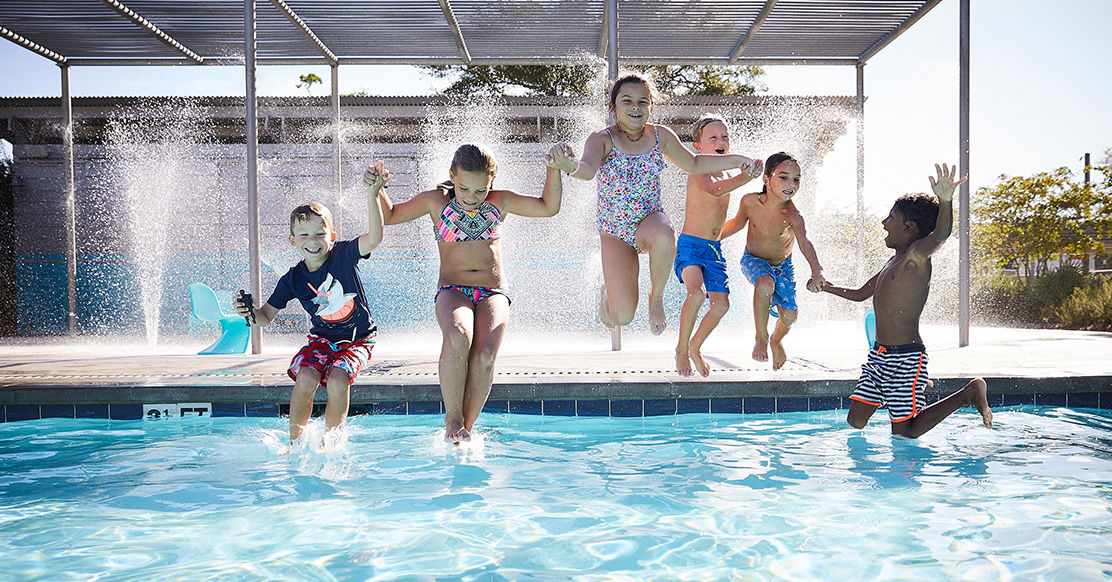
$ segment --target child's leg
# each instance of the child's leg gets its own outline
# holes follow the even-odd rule
[[[789,332],[791,327],[797,319],[798,311],[779,307],[778,312],[779,316],[772,335],[770,339],[770,346],[772,353],[773,369],[777,370],[783,366],[787,358],[782,342],[785,335]]]
[[[334,367],[329,369],[326,384],[326,388],[328,396],[325,412],[325,421],[326,431],[334,429],[344,422],[348,414],[350,397],[350,381],[348,373],[342,369]]]
[[[438,368],[440,384],[445,407],[445,440],[456,442],[459,438],[464,425],[463,408],[464,390],[467,374],[468,355],[473,335],[474,315],[474,307],[470,298],[454,290],[445,290],[438,294],[436,302],[437,319],[441,329],[443,339]]]
[[[768,323],[771,298],[775,291],[775,282],[772,276],[763,275],[754,280],[754,294],[753,303],[755,330],[755,344],[752,355],[753,359],[759,361],[768,361],[768,344],[769,338]]]
[[[313,398],[321,378],[321,373],[311,367],[301,367],[297,374],[291,397],[289,419],[289,432],[291,442],[296,441],[301,435],[303,429],[310,419],[312,414]]]
[[[488,398],[492,386],[495,359],[504,336],[509,317],[509,301],[507,296],[496,294],[482,301],[475,307],[474,340],[470,349],[466,385],[463,398],[464,429],[471,431]]]
[[[666,316],[663,305],[663,297],[666,285],[671,274],[676,254],[676,239],[674,231],[666,215],[662,212],[655,212],[645,217],[639,225],[635,239],[637,246],[649,255],[651,287],[648,298],[650,331],[655,335],[660,335],[666,327]]]
[[[600,318],[607,327],[626,325],[632,321],[637,306],[638,280],[639,267],[637,253],[633,248],[621,240],[606,233],[600,233],[603,278],[604,282],[603,297],[600,301]]]
[[[847,416],[847,422],[855,428],[860,429],[865,427],[868,421],[878,408],[876,406],[850,399],[850,407]]]
[[[709,367],[701,357],[701,347],[709,335],[728,311],[729,307],[729,294],[722,292],[710,292],[710,305],[708,311],[703,317],[690,342],[689,349],[689,356],[703,377],[709,376]]]
[[[918,415],[909,420],[898,423],[892,423],[892,433],[912,438],[917,438],[931,429],[944,419],[957,410],[967,405],[974,405],[981,414],[985,426],[992,428],[992,414],[987,401],[987,385],[983,379],[977,378],[971,381],[960,390],[926,408]]]
[[[681,274],[687,293],[681,312],[678,339],[675,358],[677,372],[682,376],[693,376],[689,354],[689,346],[691,342],[691,335],[705,296],[703,269],[698,265],[688,265],[682,269]]]

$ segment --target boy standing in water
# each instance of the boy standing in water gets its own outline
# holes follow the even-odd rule
[[[685,217],[682,231],[677,240],[674,270],[681,283],[686,286],[687,294],[681,313],[678,340],[675,359],[677,372],[682,376],[693,376],[692,362],[702,377],[709,376],[710,369],[701,356],[701,346],[729,309],[729,292],[725,261],[722,254],[720,240],[732,191],[750,181],[761,169],[762,164],[758,159],[752,168],[745,168],[739,173],[718,172],[707,174],[690,174],[687,180]],[[692,131],[693,147],[697,153],[727,154],[730,146],[729,132],[724,118],[707,114],[694,123]],[[704,298],[709,298],[709,307],[693,336],[692,335]]]
[[[848,424],[862,429],[876,409],[887,404],[893,433],[916,439],[964,405],[973,405],[981,415],[985,426],[992,428],[992,414],[987,401],[987,385],[980,377],[972,380],[960,390],[926,408],[923,391],[930,383],[926,370],[927,358],[919,332],[919,319],[927,298],[932,270],[931,256],[950,235],[952,227],[952,199],[955,188],[967,179],[953,180],[957,168],[935,164],[937,178],[928,178],[937,200],[927,194],[911,194],[900,197],[882,223],[886,232],[885,245],[896,251],[882,269],[859,289],[840,288],[823,281],[821,290],[858,302],[872,296],[876,318],[876,342],[870,351],[854,392],[847,418]]]
[[[325,412],[326,430],[332,430],[344,422],[348,412],[350,386],[370,358],[377,328],[370,316],[357,265],[382,241],[383,227],[382,213],[377,199],[379,192],[390,176],[380,162],[366,170],[363,180],[368,189],[368,232],[354,239],[338,242],[331,212],[323,204],[308,202],[300,205],[291,212],[289,241],[303,259],[281,277],[267,302],[251,311],[239,298],[233,304],[238,314],[247,317],[253,315],[260,328],[268,325],[291,300],[297,299],[312,319],[307,344],[294,356],[287,373],[295,382],[290,402],[289,431],[291,444],[297,441],[312,414],[313,398],[318,385],[325,386],[328,396]]]
[[[801,167],[790,154],[778,152],[765,161],[762,192],[743,195],[736,216],[724,225],[722,239],[748,226],[745,252],[741,260],[742,271],[754,286],[753,304],[756,339],[752,357],[758,361],[769,361],[768,351],[771,347],[773,371],[783,366],[787,358],[782,342],[798,315],[794,274],[791,256],[793,247],[797,244],[810,266],[812,275],[806,287],[813,292],[820,292],[823,281],[822,269],[814,248],[807,237],[803,217],[792,201],[800,186]],[[771,314],[779,319],[770,338],[768,330],[768,319]]]

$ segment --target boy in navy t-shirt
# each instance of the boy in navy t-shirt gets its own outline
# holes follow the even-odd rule
[[[363,179],[368,188],[368,232],[354,239],[338,242],[331,213],[324,205],[314,202],[302,203],[291,212],[289,240],[303,259],[281,277],[269,299],[254,311],[257,324],[266,327],[291,300],[297,299],[312,319],[307,344],[292,359],[288,373],[295,382],[290,403],[290,440],[294,443],[299,438],[312,413],[313,397],[318,385],[326,387],[328,397],[325,412],[326,431],[339,426],[347,417],[350,387],[364,365],[369,361],[377,329],[370,315],[357,267],[358,261],[366,257],[382,240],[382,213],[376,197],[390,177],[379,162],[365,172]],[[237,299],[233,304],[240,315],[249,316],[252,312]]]

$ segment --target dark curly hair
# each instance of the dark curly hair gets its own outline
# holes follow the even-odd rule
[[[901,196],[894,202],[894,208],[900,212],[907,221],[914,222],[918,229],[917,239],[921,239],[935,230],[939,209],[938,200],[934,196],[924,193],[913,193]]]

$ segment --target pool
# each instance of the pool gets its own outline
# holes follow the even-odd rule
[[[1023,406],[996,410],[996,430],[984,429],[973,411],[960,411],[918,441],[893,438],[881,421],[861,432],[844,426],[844,411],[744,415],[700,414],[638,418],[483,415],[484,429],[469,449],[458,450],[437,440],[440,416],[352,416],[340,441],[324,452],[302,447],[282,454],[286,428],[278,418],[193,418],[135,421],[48,419],[0,424],[0,578],[66,580],[240,579],[249,580],[478,579],[779,579],[802,580],[1016,579],[1103,580],[1112,574],[1112,413],[1102,410]]]

